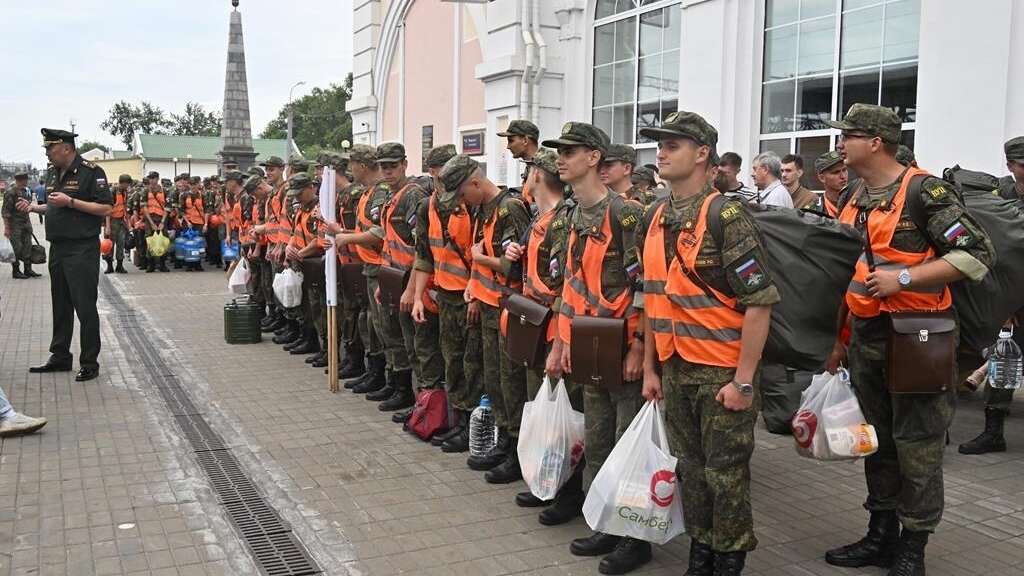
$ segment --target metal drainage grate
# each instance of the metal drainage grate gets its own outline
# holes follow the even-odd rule
[[[322,572],[297,540],[289,527],[266,501],[242,469],[237,460],[223,440],[210,426],[160,354],[153,342],[140,324],[140,317],[113,288],[109,280],[104,277],[101,286],[104,296],[117,313],[118,333],[125,348],[132,350],[149,377],[147,381],[160,395],[184,436],[192,446],[199,464],[211,481],[212,486],[231,521],[236,527],[262,572],[268,576],[306,576]]]

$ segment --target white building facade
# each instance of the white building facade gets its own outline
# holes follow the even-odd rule
[[[856,101],[890,106],[904,120],[904,142],[914,148],[921,166],[935,172],[955,164],[1003,175],[1002,142],[1024,131],[1024,0],[631,0],[354,0],[353,123],[354,141],[372,144],[393,140],[405,142],[414,172],[426,148],[448,142],[485,163],[490,176],[500,183],[517,184],[522,166],[512,160],[499,133],[515,118],[530,118],[540,127],[542,138],[556,137],[565,121],[584,120],[602,127],[614,141],[635,145],[643,163],[654,162],[655,145],[639,136],[638,129],[655,124],[677,109],[699,112],[719,130],[719,152],[734,151],[743,156],[746,171],[751,157],[764,150],[802,155],[809,174],[815,157],[834,148],[838,132],[827,127],[825,120],[839,118]]]

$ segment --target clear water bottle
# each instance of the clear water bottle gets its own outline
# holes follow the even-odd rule
[[[469,451],[471,457],[480,457],[492,450],[496,446],[498,430],[496,426],[493,412],[491,408],[488,395],[482,395],[479,406],[472,411],[470,418]]]
[[[987,356],[989,369],[988,376],[988,385],[996,389],[1015,389],[1020,387],[1024,369],[1024,362],[1021,349],[1012,339],[1012,329],[1003,328],[1000,332],[998,341],[987,350]]]
[[[554,498],[560,487],[561,474],[565,457],[563,452],[559,449],[552,449],[545,453],[541,461],[540,471],[538,475],[539,482],[537,488],[534,492],[534,495],[543,500],[549,500]]]

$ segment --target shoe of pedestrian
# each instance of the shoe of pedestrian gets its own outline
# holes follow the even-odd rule
[[[652,559],[652,550],[650,542],[628,537],[624,537],[610,554],[601,559],[598,566],[598,570],[601,574],[612,575],[626,574],[647,563]],[[737,574],[740,572],[722,572],[721,576]],[[720,572],[716,565],[716,573]]]
[[[27,277],[32,278],[40,277],[43,275],[34,271],[33,270],[31,261],[24,261],[24,273]]]
[[[569,549],[571,554],[578,556],[596,556],[608,554],[615,550],[616,546],[622,539],[622,537],[599,532],[596,532],[592,535],[585,538],[578,538],[571,541]]]
[[[469,427],[467,418],[465,423],[458,428],[458,433],[451,436],[441,446],[442,451],[446,453],[461,453],[469,450]]]
[[[114,271],[116,273],[123,274],[127,274],[128,272],[123,266],[123,260],[118,260],[117,259],[116,264]]]
[[[528,508],[543,507],[550,506],[555,500],[542,500],[529,491],[525,491],[516,494],[515,499],[515,504],[520,507]]]
[[[501,464],[505,461],[509,447],[505,429],[499,428],[497,441],[492,449],[483,455],[475,457],[471,455],[467,460],[467,465],[470,469],[478,471],[487,471]]]
[[[99,371],[98,367],[82,367],[76,375],[75,380],[79,382],[89,381],[98,377]]]
[[[716,554],[710,545],[703,544],[691,538],[688,569],[683,576],[714,576]]]
[[[364,359],[364,352],[363,347],[345,346],[345,357],[339,368],[339,379],[345,379],[356,378],[365,373],[366,369]]]
[[[114,273],[113,261],[110,259],[105,259],[106,264],[106,268],[103,273],[106,274],[110,274]]]
[[[551,505],[541,512],[538,517],[539,524],[549,526],[561,525],[568,522],[582,514],[582,508],[585,498],[582,488],[582,468],[578,468],[567,482],[557,493]]]
[[[740,576],[745,564],[745,560],[747,553],[744,551],[735,551],[733,552],[718,552],[714,553],[714,570],[711,574],[714,576]]]
[[[23,435],[32,433],[42,428],[47,422],[47,418],[35,418],[27,416],[18,412],[12,412],[5,418],[0,418],[0,437],[9,437]]]
[[[413,409],[411,407],[406,409],[397,411],[392,414],[391,418],[392,422],[396,423],[403,424],[408,420],[412,413]]]
[[[386,363],[383,353],[374,356],[370,356],[370,367],[367,371],[366,377],[362,379],[361,383],[352,388],[353,393],[364,394],[379,390],[387,385],[386,375],[385,371]]]
[[[393,385],[394,391],[390,396],[378,405],[378,410],[388,412],[412,407],[415,403],[415,396],[412,390],[412,371],[410,370],[393,374]]]
[[[892,565],[893,555],[899,542],[900,532],[900,524],[895,511],[877,511],[871,513],[867,535],[860,540],[852,544],[827,551],[825,557],[826,563],[836,566],[851,567],[876,566],[888,568]]]
[[[44,364],[30,367],[28,372],[32,373],[66,372],[68,372],[72,370],[71,360],[65,363],[59,361],[52,357]]]
[[[1005,412],[993,407],[985,407],[985,427],[979,436],[968,442],[959,446],[958,452],[962,454],[983,454],[991,452],[1006,452],[1006,445],[1003,432]]]
[[[26,279],[30,277],[26,275],[21,271],[19,262],[15,261],[12,265],[12,279]]]
[[[915,532],[904,529],[901,535],[897,551],[894,556],[894,560],[887,576],[925,576],[926,572],[925,563],[925,549],[930,534],[926,532]]]
[[[517,438],[510,438],[510,446],[507,452],[506,459],[499,465],[489,470],[485,474],[485,481],[490,484],[507,484],[522,479],[522,473],[518,457],[517,442]]]
[[[159,268],[159,272],[164,273],[169,273],[170,271],[162,262],[161,265]]]

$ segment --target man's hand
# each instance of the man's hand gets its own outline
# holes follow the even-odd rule
[[[202,228],[202,234],[206,234],[208,230],[208,225],[206,224],[204,224]]]
[[[738,389],[730,382],[724,385],[719,391],[716,396],[716,401],[722,405],[727,409],[733,411],[741,411],[749,409],[752,405],[753,401],[753,394],[746,396],[740,393]]]
[[[560,338],[556,336],[553,341],[551,352],[547,355],[545,365],[545,371],[548,376],[553,379],[558,379],[562,377],[562,369],[561,360],[563,343]]]
[[[303,260],[299,256],[299,250],[293,245],[289,244],[286,249],[286,255],[289,260],[298,261]]]
[[[412,282],[410,282],[408,287],[403,292],[400,298],[400,311],[404,313],[411,313],[415,299],[414,296],[414,292]]]
[[[561,357],[561,366],[563,373],[571,374],[571,347],[563,343]]]
[[[478,301],[473,301],[468,303],[467,308],[467,323],[472,324],[477,324],[480,319],[480,305]]]
[[[381,292],[379,286],[374,290],[373,297],[378,306],[382,305],[381,294]]]
[[[643,375],[643,345],[635,341],[625,356],[623,363],[623,381],[630,382],[640,380]]]
[[[18,198],[15,203],[15,207],[19,212],[26,213],[31,213],[33,205],[28,201],[23,198]]]
[[[835,374],[841,365],[845,363],[847,358],[847,348],[840,339],[837,338],[832,351],[826,361],[825,366],[826,370],[831,374]]]
[[[483,241],[471,245],[471,256],[472,260],[476,260],[480,258],[485,256],[483,245]]]
[[[662,384],[660,376],[655,370],[644,370],[642,393],[643,397],[648,400],[656,400],[660,401],[664,398]]]
[[[522,257],[524,252],[523,247],[519,244],[515,242],[511,242],[506,249],[505,254],[505,258],[510,262],[516,262]]]
[[[422,324],[426,323],[425,310],[422,300],[418,300],[413,303],[411,313],[412,318],[414,322],[418,324]]]
[[[341,233],[343,229],[340,223],[334,222],[325,222],[326,233],[331,236],[335,236],[340,233]]]
[[[47,203],[53,205],[57,207],[65,207],[71,204],[71,197],[61,192],[54,192],[48,195]]]
[[[898,280],[899,272],[886,270],[876,269],[875,271],[868,274],[866,278],[866,284],[869,294],[875,298],[880,299],[895,295],[901,291],[902,287]]]
[[[111,227],[109,226],[105,226],[104,229],[104,237],[106,238],[110,238],[111,234]]]

